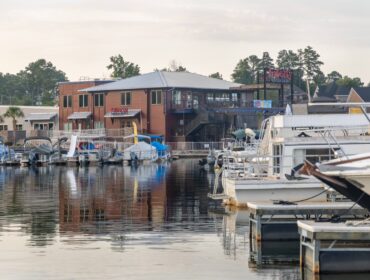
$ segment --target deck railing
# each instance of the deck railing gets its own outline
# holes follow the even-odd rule
[[[184,151],[206,151],[211,149],[220,150],[223,148],[223,142],[166,142],[166,145],[170,146],[171,150]]]

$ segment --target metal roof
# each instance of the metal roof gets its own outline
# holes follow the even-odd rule
[[[84,89],[80,90],[86,92],[101,92],[127,90],[144,89],[167,88],[181,88],[198,89],[221,90],[228,90],[232,87],[239,87],[241,84],[231,82],[214,78],[211,78],[203,75],[187,72],[176,72],[156,71],[153,72],[124,79],[118,81]]]
[[[136,116],[142,111],[139,109],[128,109],[128,111],[127,113],[123,112],[117,112],[119,113],[114,112],[110,112],[106,113],[104,117],[107,118],[131,118]]]
[[[25,120],[28,121],[50,121],[57,116],[57,113],[30,113],[26,116]]]
[[[76,112],[72,113],[69,117],[68,115],[68,120],[75,120],[82,119],[86,119],[90,117],[92,113],[90,112]]]

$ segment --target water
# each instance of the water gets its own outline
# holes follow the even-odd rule
[[[300,279],[301,275],[297,266],[256,269],[249,261],[249,249],[247,213],[242,211],[235,213],[209,201],[207,195],[212,175],[200,170],[196,160],[179,160],[169,164],[140,166],[136,168],[117,166],[93,167],[88,168],[44,167],[36,169],[20,168],[0,168],[0,279],[226,279]]]

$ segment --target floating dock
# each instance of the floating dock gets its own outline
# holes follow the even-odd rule
[[[324,273],[361,273],[370,272],[370,224],[348,225],[348,223],[335,223],[306,221],[298,221],[298,225],[300,236],[300,264],[302,268],[307,268],[315,274]],[[352,224],[360,223],[356,221]]]
[[[250,213],[249,225],[250,227],[249,237],[250,241],[250,263],[258,266],[272,264],[283,264],[298,263],[300,259],[300,237],[297,224],[297,220],[310,220],[329,219],[335,216],[340,216],[344,215],[347,219],[362,218],[369,212],[357,205],[353,207],[353,202],[304,202],[294,205],[275,204],[272,202],[249,202],[248,206]]]

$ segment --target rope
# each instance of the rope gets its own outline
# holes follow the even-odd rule
[[[290,205],[296,205],[297,203],[306,201],[317,197],[326,192],[328,190],[324,190],[319,193],[307,198],[299,200],[294,201],[278,200],[273,201],[273,204]]]

